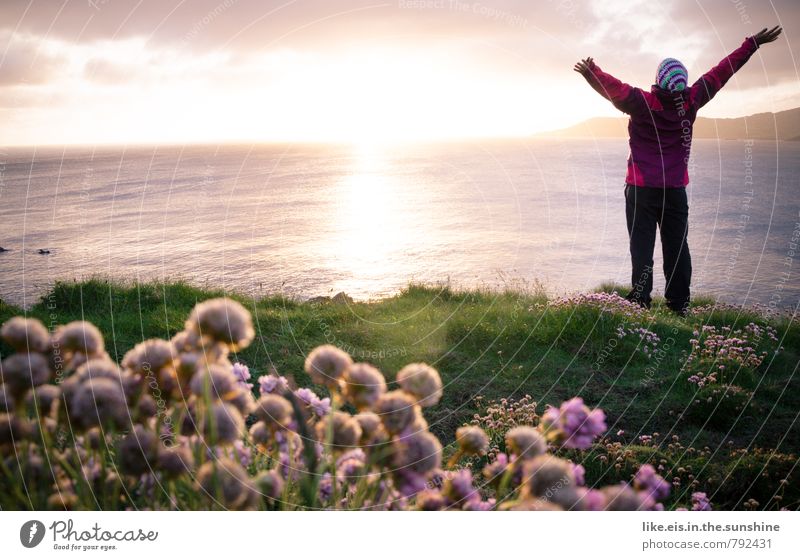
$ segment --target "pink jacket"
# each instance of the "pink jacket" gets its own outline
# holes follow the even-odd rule
[[[759,47],[753,38],[746,38],[743,44],[701,77],[689,88],[673,93],[654,85],[649,92],[633,87],[602,71],[596,64],[592,64],[590,73],[585,76],[592,87],[611,102],[620,110],[630,115],[628,128],[630,151],[627,166],[626,184],[661,188],[684,187],[689,183],[688,168],[693,126],[698,110],[706,104],[748,60]]]

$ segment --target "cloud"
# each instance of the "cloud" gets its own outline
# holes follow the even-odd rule
[[[45,133],[47,119],[71,123],[75,118],[111,120],[159,105],[163,115],[148,122],[154,128],[163,119],[196,135],[204,130],[190,112],[213,107],[220,117],[203,116],[223,128],[255,134],[260,130],[292,129],[291,122],[313,114],[323,121],[330,112],[377,94],[398,104],[403,92],[418,99],[448,96],[461,98],[440,110],[452,124],[457,122],[455,111],[478,105],[471,119],[485,127],[520,131],[537,125],[553,127],[596,114],[614,114],[614,110],[600,98],[592,98],[571,68],[576,59],[593,55],[604,69],[635,85],[648,88],[657,62],[666,55],[682,58],[695,78],[739,45],[744,37],[775,21],[798,22],[800,2],[777,0],[770,5],[716,0],[655,3],[644,0],[553,0],[537,2],[526,0],[272,0],[144,0],[135,3],[101,0],[60,3],[5,0],[0,3],[0,101],[6,119],[31,137]],[[783,39],[758,54],[707,109],[707,116],[733,116],[800,104],[796,60],[800,55],[789,28]],[[120,127],[135,127],[137,134],[147,134],[145,127],[126,117],[113,121]],[[244,110],[252,124],[237,128],[224,121],[241,118]],[[573,109],[559,113],[551,108],[568,102]],[[387,126],[402,126],[401,119],[387,118]],[[345,123],[328,119],[331,131]],[[491,107],[502,107],[506,117],[498,116]],[[311,130],[312,126],[298,123],[295,129]],[[384,83],[370,83],[370,74]],[[412,109],[401,114],[412,120]]]
[[[25,35],[13,35],[9,32],[0,31],[0,45],[6,44],[5,52],[0,53],[0,87],[9,85],[24,84],[34,85],[41,84],[53,79],[65,62],[65,56],[52,51],[35,36]]]

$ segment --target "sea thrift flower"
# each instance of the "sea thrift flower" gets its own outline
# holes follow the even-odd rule
[[[249,382],[251,375],[248,366],[244,364],[238,362],[233,364],[232,372],[238,383],[245,389],[249,391],[253,389],[253,384]]]
[[[186,330],[218,342],[228,345],[234,350],[245,348],[251,343],[255,336],[251,315],[240,303],[228,298],[216,298],[197,304],[186,322]]]
[[[306,388],[300,388],[294,393],[297,398],[304,403],[319,417],[327,415],[331,407],[331,402],[329,396],[321,399],[311,390]]]
[[[385,429],[391,435],[398,434],[415,421],[416,413],[414,400],[407,392],[397,390],[386,393],[380,397],[374,408],[375,413],[378,414]]]
[[[444,485],[442,493],[452,503],[457,507],[461,508],[470,503],[481,500],[481,497],[477,490],[472,487],[472,472],[468,469],[462,469],[446,479]]]
[[[579,506],[577,509],[584,511],[603,511],[606,507],[605,494],[599,490],[583,488],[578,488],[577,490],[579,497]]]
[[[394,486],[402,497],[411,497],[426,489],[426,481],[425,476],[415,471],[408,469],[401,469],[393,472],[393,480]],[[405,505],[398,504],[394,507],[400,507],[405,510]]]
[[[508,456],[504,453],[498,453],[495,461],[486,465],[482,472],[483,476],[491,483],[499,483],[500,479],[506,471],[509,465]]]
[[[424,363],[414,363],[406,366],[399,371],[397,375],[397,382],[403,390],[412,395],[418,400],[418,404],[423,407],[428,407],[437,404],[441,398],[442,394],[442,382],[437,370]]]
[[[5,322],[0,329],[0,337],[13,349],[17,352],[22,353],[32,352],[39,353],[46,353],[50,347],[50,336],[47,330],[41,322],[35,319],[30,319],[22,317],[15,317]]]
[[[485,432],[480,428],[476,426],[462,426],[456,430],[456,440],[462,453],[470,455],[485,455],[489,444],[489,439]]]
[[[579,464],[571,463],[573,476],[575,480],[576,485],[581,486],[585,486],[585,467]]]
[[[366,456],[361,449],[357,448],[344,452],[336,462],[336,472],[338,480],[343,483],[354,484],[358,482],[362,475],[365,466]]]
[[[607,429],[605,421],[605,413],[599,409],[591,410],[585,406],[581,398],[577,397],[564,402],[559,409],[552,407],[547,410],[542,417],[541,427],[549,440],[556,442],[565,448],[586,449],[590,447],[595,437],[599,436]]]
[[[314,349],[306,358],[304,367],[306,372],[311,378],[313,382],[331,388],[336,388],[347,370],[353,363],[351,357],[345,352],[332,345],[323,345]]]
[[[547,446],[545,440],[536,429],[528,426],[519,426],[508,431],[505,438],[507,449],[516,456],[522,459],[531,459],[546,452]]]
[[[261,395],[262,394],[273,393],[280,395],[282,395],[289,391],[289,384],[286,378],[275,374],[271,374],[257,378]]]
[[[321,477],[318,484],[318,491],[319,497],[322,502],[327,502],[330,498],[333,492],[333,480],[332,476],[330,472],[325,472]]]
[[[691,498],[693,511],[711,511],[712,509],[711,505],[706,493],[702,492],[693,492]]]
[[[657,474],[656,470],[651,464],[644,464],[638,470],[634,478],[634,487],[638,490],[646,493],[652,497],[655,501],[663,501],[670,495],[670,484]]]
[[[348,368],[344,375],[343,382],[343,392],[345,397],[359,410],[364,410],[373,406],[380,396],[386,392],[386,383],[383,376],[379,370],[368,364],[364,363],[355,363]]]

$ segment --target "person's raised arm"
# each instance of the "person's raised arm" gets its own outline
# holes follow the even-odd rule
[[[741,67],[745,64],[760,45],[775,41],[783,30],[778,26],[771,29],[764,29],[751,37],[746,38],[742,45],[725,58],[717,65],[699,78],[691,87],[690,102],[700,108],[713,98],[716,94]]]
[[[633,87],[602,71],[590,57],[575,64],[574,70],[582,75],[595,90],[612,103],[615,107],[624,112],[630,114],[643,106],[644,101],[643,92],[638,88]]]

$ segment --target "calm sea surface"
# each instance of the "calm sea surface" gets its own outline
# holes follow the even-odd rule
[[[196,283],[254,294],[280,292],[299,298],[345,292],[358,299],[384,297],[413,282],[495,287],[540,282],[555,294],[590,289],[605,281],[627,282],[629,275],[623,189],[627,145],[624,140],[550,140],[540,139],[377,148],[283,145],[38,149],[2,150],[0,193],[0,245],[9,251],[0,254],[0,299],[28,307],[58,279],[77,279],[95,275],[142,280],[180,278]],[[690,188],[690,246],[694,268],[694,291],[714,294],[732,303],[777,303],[780,307],[797,306],[800,299],[800,262],[790,249],[800,233],[800,142],[694,141]],[[657,278],[656,293],[663,293],[663,278]],[[660,250],[657,246],[656,267],[661,270]]]

